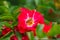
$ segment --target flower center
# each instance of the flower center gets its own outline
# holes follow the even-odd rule
[[[31,26],[30,27],[34,24],[34,20],[31,18],[29,18],[26,22],[27,26]]]

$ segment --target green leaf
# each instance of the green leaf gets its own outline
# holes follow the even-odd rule
[[[46,24],[49,24],[51,22],[49,21],[45,19],[46,20],[44,20]]]
[[[1,15],[0,20],[13,20],[15,19],[11,16],[7,15],[6,16],[2,16]]]
[[[36,5],[37,7],[39,3],[39,0],[34,0]]]
[[[52,28],[48,33],[47,35],[50,36],[54,36],[58,34],[60,34],[60,31],[59,33],[60,29],[60,27],[59,29],[60,25],[56,24],[53,24]]]
[[[4,6],[0,6],[0,14],[3,14],[1,15],[6,14],[6,16],[9,12],[8,8],[7,8]]]
[[[3,1],[4,6],[7,8],[9,8],[9,3],[7,1]]]
[[[0,22],[0,31],[2,31],[2,27],[4,24],[4,22]]]
[[[26,4],[23,6],[30,9],[35,9],[36,6],[35,5],[34,0],[26,0]]]
[[[4,25],[8,26],[6,27],[11,27],[12,25],[7,22],[4,22]]]
[[[2,26],[5,25],[8,27],[12,26],[7,22],[0,22],[0,32],[2,30]]]
[[[10,11],[11,15],[15,18],[13,19],[17,19],[17,17],[20,11],[19,8],[21,7],[15,6],[11,6]]]
[[[22,35],[18,32],[17,31],[15,32],[18,39],[19,40],[23,40],[21,39]]]
[[[27,32],[27,34],[29,38],[29,40],[34,40],[34,37],[33,32]]]
[[[5,25],[7,27],[11,27],[13,25],[9,24],[6,20],[6,22],[0,22],[0,30],[1,30],[3,25]]]
[[[40,24],[38,24],[36,31],[37,36],[40,38],[42,38],[46,36],[42,31],[42,30],[44,26]]]
[[[18,23],[19,22],[15,21],[12,23],[12,28],[14,28]]]

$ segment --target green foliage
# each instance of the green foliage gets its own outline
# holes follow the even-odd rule
[[[22,35],[20,33],[16,31],[17,32],[15,32],[18,39],[18,40],[22,40],[21,37],[22,39]]]
[[[10,32],[8,33],[2,37],[1,36],[0,40],[10,40],[10,38],[13,34],[14,33]]]
[[[59,29],[60,25],[58,24],[53,24],[52,28],[51,29],[47,35],[50,36],[54,36],[58,34],[60,34],[60,27]]]
[[[33,32],[27,32],[27,33],[29,40],[34,40],[34,36]]]
[[[43,29],[43,25],[38,24],[36,31],[37,36],[40,38],[42,38],[46,36],[42,31]]]

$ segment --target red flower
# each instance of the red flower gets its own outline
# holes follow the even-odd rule
[[[46,33],[48,33],[52,26],[52,22],[48,23],[50,24],[44,24],[43,32]]]
[[[11,31],[11,29],[5,26],[4,26],[2,31],[2,35],[4,35]]]
[[[18,31],[18,29],[16,25],[14,28],[14,31]]]
[[[54,12],[53,9],[51,9],[48,11],[50,14]]]
[[[55,37],[60,38],[60,34],[59,34]]]
[[[28,36],[27,35],[23,35],[25,36],[22,36],[22,40],[29,40]]]
[[[14,35],[10,37],[10,40],[17,40],[19,39],[15,36],[17,35]]]
[[[34,28],[33,31],[34,36],[36,36],[36,28]]]
[[[21,10],[20,8],[21,12],[18,17],[18,28],[20,33],[25,33],[23,32],[34,30],[32,29],[36,28],[37,24],[40,23],[44,23],[44,18],[41,13],[37,12],[35,11],[37,10],[29,10],[25,8],[21,8]]]

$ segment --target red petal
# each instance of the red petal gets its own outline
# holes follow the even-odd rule
[[[48,33],[50,30],[52,26],[52,22],[49,23],[51,24],[44,24],[43,32]]]
[[[60,34],[59,35],[58,33],[57,38],[60,38]]]
[[[22,36],[22,40],[29,40],[28,37],[29,36],[24,35],[26,36]]]
[[[11,32],[11,29],[7,27],[5,27],[2,31],[2,35],[4,35],[8,33],[10,30]]]
[[[19,39],[15,36],[17,35],[14,35],[10,37],[10,40],[17,40]]]

